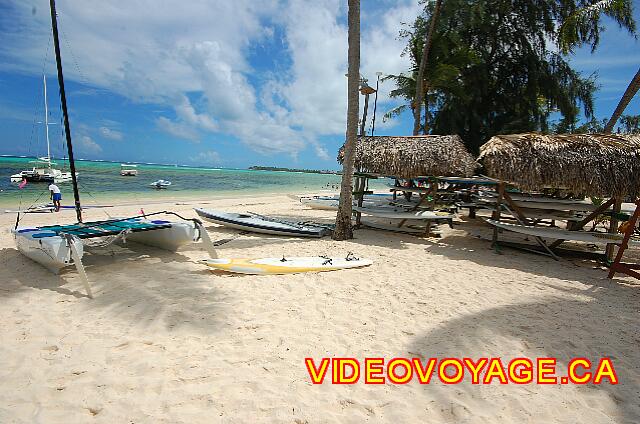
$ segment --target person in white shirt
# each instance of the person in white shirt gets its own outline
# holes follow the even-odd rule
[[[61,193],[61,192],[58,186],[53,183],[51,183],[48,188],[51,194],[51,199],[53,202],[55,210],[55,212],[59,212],[61,205],[60,203],[62,198]]]

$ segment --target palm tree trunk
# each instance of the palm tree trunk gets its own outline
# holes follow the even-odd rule
[[[424,135],[428,135],[429,129],[428,116],[429,112],[429,103],[427,95],[425,94],[424,98],[425,114],[423,126],[423,133]],[[428,86],[426,90],[427,94],[428,92]]]
[[[424,86],[423,84],[425,71],[432,40],[436,24],[441,8],[442,0],[437,0],[426,37],[423,50],[417,77],[416,80],[416,89],[415,102],[416,106],[414,110],[414,122],[413,135],[418,135],[421,127],[421,112],[424,95]]]
[[[621,99],[608,123],[606,125],[604,129],[604,133],[611,133],[615,125],[627,106],[633,98],[640,88],[640,68],[630,83]]]
[[[355,150],[357,138],[359,107],[359,98],[360,38],[360,0],[348,0],[348,97],[347,120],[346,137],[339,205],[333,237],[334,240],[345,240],[354,238],[351,222],[352,208],[352,199]]]

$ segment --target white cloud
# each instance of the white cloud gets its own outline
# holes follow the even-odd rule
[[[210,149],[209,151],[201,152],[197,156],[191,157],[191,161],[195,163],[210,164],[216,165],[221,163],[221,158],[219,153]]]
[[[121,141],[123,138],[123,134],[120,132],[109,128],[104,126],[103,126],[99,128],[99,132],[102,137],[106,139],[117,141]]]
[[[187,125],[183,123],[171,121],[171,120],[165,117],[158,117],[156,121],[157,126],[164,131],[180,139],[194,142],[198,142],[200,141],[198,133],[193,129]]]
[[[102,152],[101,146],[94,141],[91,137],[84,135],[79,137],[79,151],[86,154],[97,154]]]
[[[97,88],[110,90],[137,102],[151,103],[172,108],[176,116],[160,116],[155,121],[158,128],[178,138],[196,142],[213,133],[230,135],[255,151],[265,154],[287,154],[294,158],[304,149],[310,148],[323,160],[334,158],[318,140],[321,135],[344,135],[346,108],[347,31],[346,24],[346,3],[339,0],[318,0],[313,2],[298,0],[196,0],[155,3],[114,0],[107,2],[87,2],[79,0],[59,0],[57,4],[67,79],[83,82]],[[3,41],[0,47],[0,69],[39,73],[48,47],[49,72],[54,73],[51,48],[47,46],[50,30],[48,3],[44,0],[11,0],[11,19],[0,17]],[[362,73],[374,81],[376,71],[391,73],[407,69],[408,59],[399,57],[404,42],[396,40],[401,21],[411,21],[420,10],[415,0],[403,0],[368,14],[363,3]],[[278,72],[257,74],[248,61],[252,51],[279,41],[283,42],[291,61],[277,65]],[[122,138],[122,134],[106,125],[99,131],[107,139]],[[378,101],[378,109],[385,110],[389,90],[383,86]],[[275,40],[274,25],[283,28],[284,40]],[[78,63],[81,73],[72,65],[73,61]]]

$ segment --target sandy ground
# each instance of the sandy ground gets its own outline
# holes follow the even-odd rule
[[[242,276],[212,273],[196,261],[207,256],[197,243],[175,253],[132,244],[84,256],[96,299],[86,298],[74,268],[57,277],[18,253],[8,232],[0,234],[0,423],[102,423],[321,422],[556,423],[625,423],[640,422],[640,284],[628,278],[606,279],[606,272],[592,263],[547,258],[510,249],[498,256],[484,239],[489,233],[481,222],[464,220],[452,230],[444,229],[440,239],[358,229],[355,240],[344,242],[244,235],[219,247],[221,257],[263,257],[285,255],[344,255],[350,251],[376,261],[370,268],[323,273],[280,276]],[[421,384],[349,385],[311,384],[304,362],[304,357],[386,357],[466,357],[557,357],[561,369],[570,357],[611,358],[621,382],[617,385],[521,385]],[[175,205],[134,205],[86,212],[88,218],[134,214],[143,206],[147,212],[169,208],[193,217],[192,206],[201,205],[224,210],[333,221],[333,212],[310,211],[285,196],[186,203]],[[73,211],[59,214],[31,215],[22,222],[28,225],[52,223],[61,217],[72,223]],[[209,225],[211,236],[219,241],[237,233]],[[11,228],[15,215],[0,215],[0,225]]]

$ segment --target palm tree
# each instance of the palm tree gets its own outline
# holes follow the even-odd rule
[[[603,14],[613,19],[622,27],[626,28],[631,34],[635,36],[635,24],[630,0],[597,0],[591,4],[576,10],[562,24],[559,31],[559,46],[562,52],[566,54],[571,52],[573,48],[581,44],[585,41],[590,42],[592,46],[592,52],[599,40],[594,34],[592,27],[599,25],[600,18]],[[616,123],[631,100],[640,88],[640,68],[629,85],[604,129],[604,133],[611,133]]]
[[[426,69],[428,57],[435,28],[442,4],[442,0],[436,0],[436,2],[428,31],[426,37],[416,80],[416,81],[420,82],[416,84],[415,106],[413,109],[414,115],[414,122],[413,135],[418,135],[421,127],[421,112],[425,89],[424,80],[425,69]]]
[[[606,125],[604,129],[604,133],[611,133],[616,123],[630,102],[639,90],[640,88],[640,67],[638,71],[630,83],[618,104],[612,116]]]
[[[348,0],[348,100],[346,137],[339,205],[333,237],[334,240],[345,240],[354,238],[351,222],[352,208],[352,199],[355,150],[357,139],[359,107],[360,59],[360,0]]]

